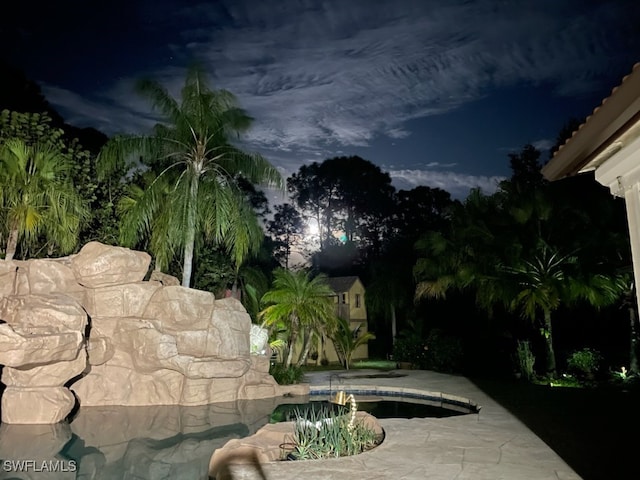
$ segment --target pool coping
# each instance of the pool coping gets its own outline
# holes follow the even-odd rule
[[[442,408],[446,408],[471,414],[475,413],[479,413],[482,407],[470,399],[462,396],[416,388],[357,384],[341,385],[337,388],[333,385],[321,384],[323,385],[310,385],[309,394],[312,397],[319,397],[323,396],[329,399],[338,391],[343,391],[348,394],[367,396],[376,396],[388,399],[399,400],[421,400],[417,403],[424,403]]]

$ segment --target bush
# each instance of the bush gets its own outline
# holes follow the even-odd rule
[[[423,340],[414,335],[401,336],[403,335],[397,337],[393,346],[393,360],[396,362],[407,362],[418,368],[424,368],[426,364],[426,346]]]
[[[442,329],[433,329],[427,337],[425,355],[426,363],[426,367],[436,371],[448,373],[461,371],[463,366],[464,352],[461,339],[447,334]]]
[[[569,371],[579,378],[591,379],[598,372],[602,358],[602,357],[598,351],[587,348],[582,349],[574,352],[568,357],[567,367]]]
[[[274,378],[278,384],[283,385],[297,384],[302,382],[304,376],[304,372],[301,367],[298,367],[293,365],[288,368],[282,364],[279,363],[271,365],[269,372]]]

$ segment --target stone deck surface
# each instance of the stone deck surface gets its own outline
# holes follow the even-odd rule
[[[348,390],[350,385],[366,385],[418,389],[461,396],[469,399],[482,407],[480,413],[442,418],[379,419],[387,435],[382,445],[361,455],[328,460],[292,462],[275,462],[262,465],[229,465],[218,478],[231,478],[235,480],[312,480],[381,479],[480,480],[575,480],[581,479],[557,454],[512,414],[493,400],[465,377],[414,370],[399,370],[395,372],[406,376],[380,377],[373,371],[321,372],[306,375],[313,388]]]

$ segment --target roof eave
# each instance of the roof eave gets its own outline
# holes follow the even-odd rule
[[[640,120],[640,64],[636,64],[631,74],[625,77],[619,87],[614,88],[611,95],[603,101],[601,106],[595,109],[593,114],[587,119],[567,142],[558,150],[554,156],[542,169],[543,176],[551,181],[575,175],[581,172],[595,169],[600,162],[594,161],[612,144],[622,135]]]

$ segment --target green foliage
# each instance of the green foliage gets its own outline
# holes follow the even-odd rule
[[[26,247],[33,247],[43,240],[50,254],[58,249],[65,254],[71,252],[77,244],[80,229],[89,217],[89,212],[71,180],[72,162],[73,157],[61,150],[60,146],[46,141],[30,143],[20,138],[9,138],[0,143],[0,207],[3,217],[3,229],[7,236],[6,259],[12,259],[16,252],[20,239]]]
[[[612,304],[620,296],[616,284],[616,267],[629,262],[628,248],[623,240],[626,235],[624,223],[620,222],[619,207],[610,199],[604,198],[592,185],[572,179],[554,184],[543,181],[539,171],[539,153],[532,146],[525,146],[521,153],[510,155],[513,177],[501,183],[496,194],[488,196],[473,190],[463,204],[453,208],[450,227],[445,231],[428,232],[418,243],[420,254],[414,269],[417,280],[416,297],[420,299],[445,299],[448,291],[468,292],[475,296],[476,302],[492,318],[497,311],[518,312],[542,332],[545,343],[546,372],[555,377],[556,365],[553,345],[552,316],[561,306],[571,307],[579,302],[599,308]]]
[[[360,335],[355,336],[361,327],[362,323],[354,330],[351,329],[349,321],[339,317],[337,320],[336,327],[333,331],[329,332],[329,336],[333,342],[341,364],[348,370],[351,366],[353,354],[355,350],[369,341],[375,339],[375,335],[370,332],[366,332]]]
[[[251,118],[237,106],[235,97],[228,91],[211,89],[201,68],[193,68],[188,71],[180,99],[175,99],[158,82],[147,80],[138,83],[138,91],[147,98],[163,117],[163,122],[155,126],[152,134],[140,136],[119,136],[110,140],[99,154],[99,174],[104,178],[116,169],[123,169],[131,158],[141,158],[156,176],[134,196],[130,196],[128,208],[124,209],[122,238],[129,246],[151,237],[149,248],[160,259],[159,265],[166,266],[168,257],[182,253],[183,287],[191,284],[196,236],[201,236],[229,252],[236,269],[261,245],[262,233],[246,194],[238,185],[239,175],[247,182],[281,186],[282,180],[277,170],[260,155],[245,153],[230,143],[229,136],[243,132],[250,126]]]
[[[427,364],[427,346],[424,340],[421,339],[420,336],[407,334],[402,332],[396,339],[393,346],[393,357],[394,361],[411,363],[416,368],[425,368]]]
[[[583,348],[583,349],[575,351],[568,357],[567,366],[568,370],[577,377],[583,379],[591,379],[594,375],[598,373],[602,360],[601,354],[596,350],[588,348]]]
[[[293,360],[293,351],[299,336],[305,337],[305,344],[296,364],[300,366],[306,359],[313,337],[327,330],[332,330],[335,317],[333,298],[334,294],[323,275],[312,278],[310,274],[302,270],[294,272],[278,268],[274,273],[273,287],[262,298],[262,304],[267,307],[258,314],[264,326],[269,327],[271,333],[285,329],[289,333],[288,350],[285,366],[290,366]]]
[[[294,448],[289,457],[296,460],[332,458],[359,454],[372,448],[379,444],[381,440],[372,429],[360,422],[356,422],[353,429],[349,431],[349,419],[348,410],[344,408],[344,414],[339,414],[328,408],[324,407],[319,409],[308,409],[296,411],[295,427],[293,440]]]
[[[429,334],[426,341],[426,367],[436,371],[449,373],[461,371],[463,367],[464,353],[462,342],[459,338],[453,336],[446,333],[440,329],[433,329]]]
[[[293,365],[286,367],[284,364],[276,363],[270,366],[269,372],[279,385],[288,385],[301,383],[304,376],[304,372],[301,367]]]
[[[535,357],[530,348],[530,343],[527,341],[517,341],[516,358],[520,374],[525,380],[531,381],[535,375],[534,371]]]

